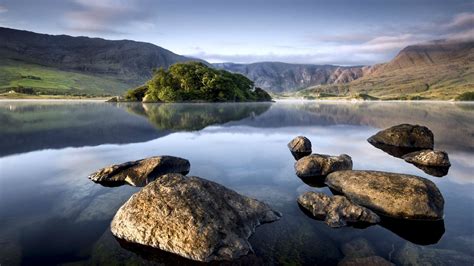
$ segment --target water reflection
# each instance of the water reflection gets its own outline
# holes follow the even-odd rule
[[[390,218],[391,217],[382,217],[380,225],[385,228],[393,232],[399,236],[415,244],[424,245],[429,245],[438,243],[441,238],[445,232],[445,225],[444,220],[434,221],[413,221]]]
[[[244,111],[231,107],[213,108],[205,105],[165,107],[150,105],[148,113],[143,106],[114,105],[101,103],[73,103],[1,102],[0,107],[0,132],[0,257],[1,265],[34,264],[40,260],[48,264],[154,264],[153,260],[133,249],[122,248],[109,232],[108,224],[117,210],[138,188],[127,186],[108,188],[90,182],[86,177],[92,172],[105,166],[157,155],[172,155],[188,159],[192,165],[190,174],[203,177],[222,184],[243,194],[264,201],[285,215],[280,221],[259,227],[250,239],[258,263],[272,264],[335,265],[344,257],[340,247],[356,238],[364,238],[376,247],[376,254],[392,262],[395,255],[401,260],[402,248],[408,243],[436,243],[429,247],[454,253],[468,258],[474,238],[472,210],[474,182],[474,143],[474,105],[456,104],[386,103],[277,103]],[[286,145],[293,137],[303,134],[311,139],[316,153],[331,154],[348,154],[352,157],[355,169],[379,170],[419,175],[435,182],[445,198],[445,214],[444,227],[435,227],[431,234],[412,235],[425,228],[409,225],[395,226],[389,223],[361,229],[351,227],[335,230],[306,216],[296,205],[297,196],[306,191],[330,192],[328,188],[297,177],[294,172],[294,160]],[[433,178],[414,166],[374,148],[365,140],[380,129],[402,123],[424,124],[434,132],[436,148],[446,150],[449,154],[452,166],[446,178]],[[199,109],[212,113],[212,118],[201,116]],[[169,118],[152,118],[154,112],[161,116]],[[141,114],[128,108],[141,108]],[[149,111],[156,108],[168,110]]]
[[[125,108],[132,113],[144,116],[158,129],[188,131],[194,131],[202,129],[210,125],[226,123],[230,121],[237,121],[249,117],[252,119],[270,109],[271,103],[220,103],[210,104],[206,103],[198,104],[128,104],[119,104],[120,107]]]

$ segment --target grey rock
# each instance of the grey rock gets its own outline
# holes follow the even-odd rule
[[[439,220],[443,218],[444,204],[444,199],[439,190],[433,182],[427,179],[418,176],[394,173],[375,171],[338,171],[328,175],[326,179],[326,184],[332,189],[343,194],[353,202],[366,207],[380,214],[397,218],[421,220]]]
[[[371,257],[357,258],[345,258],[337,264],[339,265],[337,266],[392,266],[396,265],[379,256],[369,256]]]
[[[386,145],[406,148],[429,149],[433,149],[434,143],[434,137],[432,131],[425,126],[405,124],[400,124],[381,131],[370,137],[368,140],[371,144],[382,144]]]
[[[374,247],[364,238],[357,238],[348,242],[343,244],[341,248],[342,253],[347,257],[356,258],[362,258],[366,257],[375,256],[376,254]]]
[[[374,224],[380,222],[379,216],[366,208],[353,203],[343,196],[329,196],[322,193],[311,192],[307,192],[299,196],[298,203],[307,210],[314,216],[319,219],[324,219],[326,224],[332,227],[341,227],[347,225],[347,222],[352,223],[359,223],[361,222]]]
[[[352,161],[350,156],[343,154],[338,156],[334,156],[318,154],[313,154],[308,156],[307,156],[300,159],[295,163],[294,167],[296,171],[296,175],[301,178],[317,177],[321,177],[325,176],[330,173],[337,171],[344,170],[352,170]]]
[[[167,174],[152,182],[131,197],[117,212],[111,223],[111,231],[117,237],[124,240],[161,249],[194,260],[207,262],[214,260],[231,260],[247,254],[253,249],[247,240],[258,225],[278,220],[281,215],[262,202],[241,195],[216,183],[197,177],[188,177],[178,174]]]
[[[290,151],[295,158],[297,160],[303,157],[311,154],[312,150],[312,145],[309,139],[303,136],[298,136],[289,142],[287,146],[290,150]]]
[[[407,242],[395,255],[394,260],[397,265],[452,265],[461,266],[466,265],[472,266],[474,261],[474,257],[470,254],[466,254],[453,250],[444,249],[440,249],[425,247],[417,246]]]
[[[414,152],[406,154],[402,158],[407,162],[419,165],[437,167],[447,167],[451,166],[448,155],[445,151],[431,150],[422,150]]]
[[[88,177],[93,181],[109,186],[118,186],[126,183],[133,186],[144,186],[159,176],[170,173],[188,174],[190,170],[190,164],[188,160],[182,158],[170,156],[157,156],[110,166],[99,170]]]

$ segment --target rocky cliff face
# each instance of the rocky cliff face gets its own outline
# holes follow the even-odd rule
[[[138,85],[150,78],[152,69],[162,67],[166,68],[172,64],[179,62],[197,60],[192,58],[175,54],[170,51],[155,45],[148,43],[125,40],[112,41],[98,38],[78,37],[73,37],[65,35],[54,35],[40,34],[31,32],[0,27],[0,58],[20,61],[65,70],[70,70],[97,75],[106,75],[134,85]]]
[[[364,67],[347,67],[328,65],[294,64],[290,64],[278,62],[260,62],[262,63],[245,64],[223,63],[213,64],[215,67],[242,74],[255,82],[256,86],[260,87],[268,91],[277,92],[295,91],[301,89],[317,85],[346,83],[359,78],[363,76],[366,71]]]

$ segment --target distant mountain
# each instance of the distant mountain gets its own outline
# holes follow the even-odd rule
[[[148,43],[125,40],[112,41],[98,38],[80,37],[73,37],[65,35],[54,35],[40,34],[31,32],[0,27],[0,65],[24,64],[45,67],[49,70],[54,69],[95,76],[124,83],[130,87],[139,85],[151,77],[152,69],[162,67],[166,68],[177,62],[192,61],[203,61],[196,59],[175,54],[170,51],[155,45]],[[8,86],[4,80],[0,80],[0,87]]]
[[[465,92],[474,91],[474,41],[434,41],[428,43],[409,46],[401,50],[395,58],[388,63],[375,65],[367,68],[363,77],[346,84],[312,87],[300,92],[300,95],[308,96],[329,95],[349,96],[362,93],[384,99],[453,99]]]
[[[315,85],[328,84],[337,84],[346,83],[357,79],[363,76],[368,69],[362,66],[346,67],[330,65],[292,64],[277,62],[260,62],[249,64],[221,63],[213,64],[216,68],[224,69],[228,71],[239,73],[244,75],[255,82],[255,85],[271,92],[287,92],[295,91]]]

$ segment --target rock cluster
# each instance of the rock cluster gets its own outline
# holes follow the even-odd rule
[[[401,158],[408,162],[413,164],[428,174],[436,176],[443,176],[447,174],[450,166],[449,158],[446,152],[443,151],[433,150],[434,146],[434,135],[427,127],[416,125],[402,124],[380,131],[368,139],[368,142],[380,149],[396,157]]]
[[[273,210],[267,205],[257,200],[241,195],[236,192],[214,182],[198,177],[182,175],[188,173],[190,169],[189,161],[181,158],[169,156],[157,156],[103,168],[88,177],[95,182],[111,185],[119,185],[125,183],[135,186],[145,186],[122,205],[115,215],[111,223],[111,233],[122,241],[148,246],[176,254],[189,259],[206,262],[217,260],[232,260],[248,254],[252,249],[248,239],[259,225],[280,219],[281,214]]]
[[[358,171],[352,170],[352,159],[347,155],[333,156],[317,154],[312,154],[300,158],[295,164],[296,175],[303,179],[311,178],[321,180],[334,192],[341,195],[331,196],[313,192],[307,192],[299,196],[298,201],[299,205],[317,219],[324,220],[330,227],[339,227],[351,223],[364,222],[370,224],[381,222],[379,214],[387,218],[411,221],[439,221],[443,219],[444,211],[444,199],[440,191],[432,181],[418,176],[378,171]],[[431,131],[426,127],[415,125],[402,124],[382,131],[369,138],[369,142],[382,145],[423,150],[405,154],[404,159],[409,162],[425,166],[450,166],[446,152],[432,150],[434,137]],[[291,153],[294,146],[289,145]],[[304,139],[300,135],[297,139]],[[301,143],[295,140],[291,142]],[[379,258],[370,258],[376,260]]]

